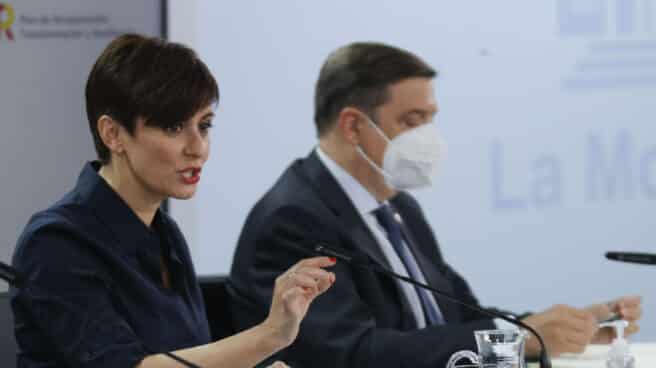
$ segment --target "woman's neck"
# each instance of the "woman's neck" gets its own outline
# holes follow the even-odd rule
[[[99,171],[99,174],[108,184],[126,203],[139,218],[149,228],[157,211],[160,206],[162,200],[154,198],[147,192],[129,168],[121,168],[111,162],[102,166]]]

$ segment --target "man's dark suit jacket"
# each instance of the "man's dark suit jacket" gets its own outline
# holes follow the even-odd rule
[[[493,321],[458,305],[436,298],[448,324],[418,329],[410,308],[396,281],[369,271],[351,267],[339,260],[335,267],[336,281],[330,289],[314,301],[301,325],[298,339],[278,357],[294,367],[396,367],[429,368],[443,367],[452,353],[462,349],[476,349],[472,331],[496,328]],[[233,312],[237,326],[241,329],[260,323],[268,314],[275,278],[303,257],[302,253],[291,250],[286,244],[294,244],[311,249],[318,241],[351,251],[363,252],[372,260],[385,267],[390,267],[375,238],[337,182],[313,151],[307,158],[295,161],[284,173],[274,186],[253,208],[245,224],[235,253],[231,274],[231,289],[235,302]],[[479,304],[466,281],[444,261],[433,233],[418,204],[409,194],[402,192],[390,201],[400,213],[414,240],[409,244],[429,284],[472,304]]]

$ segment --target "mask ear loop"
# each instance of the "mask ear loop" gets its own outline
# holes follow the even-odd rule
[[[383,176],[388,179],[392,179],[392,175],[388,173],[382,168],[377,165],[364,151],[359,144],[356,147],[357,152],[379,173]],[[390,140],[382,130],[374,123],[372,119],[365,115],[367,120],[368,124],[374,127],[374,128],[383,139],[390,145]]]
[[[385,140],[388,144],[392,141],[387,137],[387,136],[381,129],[372,119],[367,116],[366,118],[368,122]]]
[[[356,148],[357,152],[379,173],[385,177],[389,179],[393,178],[390,174],[385,171],[370,159],[367,154],[363,151],[359,144]]]

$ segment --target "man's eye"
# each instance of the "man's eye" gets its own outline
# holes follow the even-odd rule
[[[403,119],[402,122],[405,126],[410,127],[414,127],[420,124],[419,119],[415,119],[409,118],[407,119]]]

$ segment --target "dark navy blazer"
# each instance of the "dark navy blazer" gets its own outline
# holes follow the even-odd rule
[[[336,274],[336,281],[326,293],[314,300],[301,325],[298,337],[292,345],[277,356],[293,367],[330,368],[334,367],[421,368],[444,367],[451,354],[461,349],[476,350],[473,331],[496,328],[492,319],[440,298],[437,301],[447,323],[419,329],[411,309],[396,280],[339,261],[330,270]],[[357,254],[366,255],[367,259],[382,267],[391,268],[382,250],[350,199],[314,151],[308,158],[295,161],[251,211],[244,226],[233,260],[230,282],[234,323],[238,329],[250,327],[266,317],[275,278],[304,255],[293,248],[306,247],[309,253],[318,244],[327,244]],[[437,240],[418,203],[407,193],[401,192],[389,201],[399,211],[413,240],[408,244],[429,284],[470,304],[479,305],[478,301],[465,279],[446,262],[440,251]]]
[[[26,287],[12,290],[12,306],[15,316],[15,332],[19,348],[18,367],[134,367],[146,356],[154,352],[171,351],[210,342],[210,335],[202,298],[187,245],[177,225],[166,213],[158,211],[150,228],[145,225],[109,185],[98,174],[99,162],[85,164],[74,189],[52,207],[33,216],[20,236],[12,264],[26,277]],[[160,264],[163,259],[168,267],[171,283],[170,289],[163,287]]]

